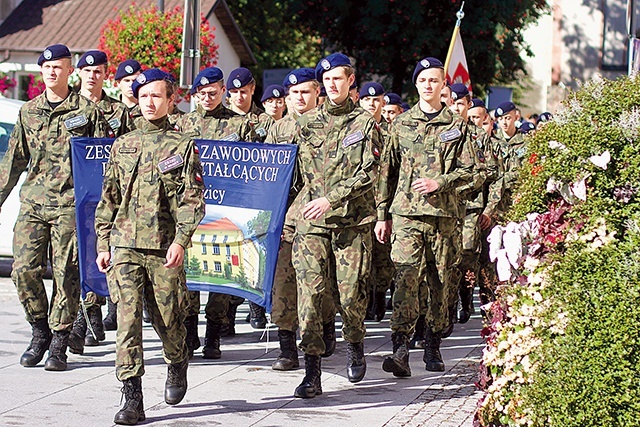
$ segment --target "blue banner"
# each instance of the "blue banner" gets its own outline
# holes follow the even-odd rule
[[[192,247],[185,252],[185,265],[188,289],[230,294],[246,298],[269,309],[271,305],[271,290],[290,185],[294,168],[297,149],[295,145],[196,140],[202,165],[205,188],[206,214],[192,238]],[[76,199],[76,214],[80,272],[83,296],[88,290],[104,296],[109,295],[105,276],[98,271],[95,261],[97,255],[94,222],[95,209],[100,199],[103,176],[113,139],[103,138],[72,138],[73,173]]]

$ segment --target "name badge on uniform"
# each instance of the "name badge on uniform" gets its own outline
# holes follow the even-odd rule
[[[228,135],[223,138],[219,139],[222,141],[226,141],[235,142],[239,141],[239,135],[235,132],[233,133]]]
[[[414,127],[418,126],[418,122],[417,121],[407,120],[402,120],[402,122],[401,122],[403,126],[409,126]]]
[[[440,133],[439,137],[441,141],[442,142],[446,142],[451,141],[461,136],[461,132],[460,130],[456,128],[445,132]]]
[[[158,163],[158,167],[161,173],[165,173],[181,166],[184,164],[184,159],[180,154],[176,154]]]
[[[76,116],[68,119],[64,121],[64,124],[68,131],[85,125],[89,122],[86,116],[87,115],[82,114],[83,115]]]
[[[343,140],[341,145],[345,148],[355,144],[358,142],[362,141],[364,138],[364,133],[360,130],[356,132],[346,136]]]
[[[324,128],[324,124],[320,122],[311,122],[307,124],[307,127],[313,129],[322,129]]]
[[[121,147],[118,151],[119,153],[124,154],[134,154],[137,152],[137,148],[135,147]]]
[[[110,120],[107,122],[113,131],[118,131],[121,125],[121,122],[119,118],[114,118]]]

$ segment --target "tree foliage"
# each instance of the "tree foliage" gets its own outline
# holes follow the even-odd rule
[[[341,50],[355,58],[360,77],[368,78],[373,75],[388,76],[387,86],[397,93],[402,93],[403,83],[406,89],[411,89],[411,75],[416,62],[427,55],[439,58],[444,62],[456,20],[456,12],[460,7],[461,1],[419,0],[308,0],[291,2],[291,9],[297,16],[300,23],[319,32],[325,47],[332,50]],[[490,84],[511,82],[525,68],[520,55],[521,50],[531,52],[522,34],[524,28],[538,19],[548,8],[546,0],[466,0],[464,10],[467,16],[462,20],[461,31],[474,90],[481,92]]]

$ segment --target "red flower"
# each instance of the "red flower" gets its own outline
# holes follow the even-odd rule
[[[535,153],[532,153],[529,158],[528,161],[529,164],[533,164],[537,161],[538,157],[539,156]]]

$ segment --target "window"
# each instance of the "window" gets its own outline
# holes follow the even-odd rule
[[[201,254],[205,255],[207,254],[206,245],[205,243],[202,243],[201,246],[202,247]]]
[[[200,238],[200,242],[204,242],[205,238],[205,234],[201,234]]]
[[[228,241],[228,237],[230,236],[226,235],[225,234],[223,241],[223,243],[226,243]]]
[[[230,245],[226,245],[226,255],[229,256],[231,255],[231,250]]]
[[[203,271],[206,271],[204,272],[208,271],[208,263],[207,261],[203,261]]]
[[[603,15],[603,22],[601,66],[603,70],[610,71],[626,71],[628,62],[628,44],[626,14],[626,1],[624,6],[622,2],[611,0],[605,0],[602,7]]]
[[[218,273],[222,272],[222,266],[221,262],[216,261],[215,263],[214,261],[214,271]]]
[[[215,255],[219,255],[220,253],[220,245],[218,244],[213,244],[212,247],[212,253]]]

